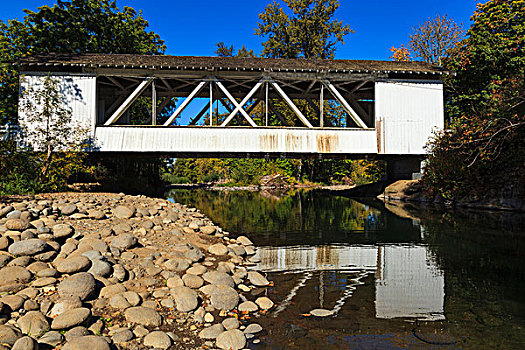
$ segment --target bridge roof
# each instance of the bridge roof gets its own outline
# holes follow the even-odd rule
[[[33,66],[76,67],[134,69],[179,70],[214,71],[281,71],[331,73],[392,73],[415,74],[444,74],[448,73],[445,69],[423,62],[407,62],[359,60],[297,59],[263,58],[221,57],[151,55],[119,54],[93,54],[71,55],[51,55],[29,56],[15,61],[14,65],[26,68]]]

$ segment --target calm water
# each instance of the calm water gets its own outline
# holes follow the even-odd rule
[[[252,293],[266,293],[277,305],[267,316],[255,319],[265,328],[260,344],[249,344],[254,349],[373,349],[424,348],[525,349],[525,217],[517,214],[485,212],[451,212],[410,207],[386,207],[378,201],[363,202],[316,192],[297,192],[282,196],[266,192],[216,192],[201,190],[174,190],[168,194],[176,201],[198,208],[220,226],[233,234],[247,234],[259,248],[256,258],[260,261],[255,268],[266,273],[275,286]],[[333,312],[335,316],[322,319],[308,316],[309,310],[323,308]]]

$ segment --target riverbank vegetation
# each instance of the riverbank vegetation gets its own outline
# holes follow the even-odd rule
[[[412,55],[431,63],[440,63],[453,74],[444,78],[445,88],[445,101],[446,129],[437,133],[427,146],[428,156],[422,183],[425,191],[429,197],[452,202],[474,202],[478,201],[515,206],[525,202],[524,183],[525,171],[525,53],[525,0],[492,0],[478,6],[471,19],[472,23],[463,39],[459,26],[445,16],[438,16],[413,29],[408,47],[392,48],[393,60],[408,61]]]
[[[310,184],[314,183],[332,185],[336,184],[359,185],[380,180],[385,170],[384,163],[379,161],[353,160],[310,160],[288,159],[200,159],[192,158],[190,159],[178,159],[164,167],[161,173],[162,179],[170,184],[193,183],[218,183],[224,185],[259,185],[264,176],[279,174],[286,181],[287,185]]]
[[[472,18],[473,24],[467,32],[467,37],[454,47],[444,61],[444,65],[456,74],[447,79],[446,113],[449,121],[447,129],[437,134],[428,146],[429,156],[423,183],[428,193],[449,200],[470,200],[495,198],[524,200],[525,196],[523,192],[525,173],[525,25],[525,0],[512,1],[493,0],[479,5]]]

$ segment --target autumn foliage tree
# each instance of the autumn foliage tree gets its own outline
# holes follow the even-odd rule
[[[411,61],[410,54],[410,53],[407,48],[402,45],[398,48],[393,47],[389,50],[392,52],[392,56],[389,57],[394,61],[402,62],[403,61]]]
[[[109,0],[69,0],[67,1],[57,1],[56,5],[39,7],[37,11],[23,10],[27,14],[22,21],[16,20],[0,21],[0,116],[15,122],[17,114],[18,94],[18,71],[7,62],[29,55],[56,53],[78,54],[85,53],[144,54],[162,54],[166,48],[163,41],[158,34],[147,30],[149,24],[142,16],[141,12],[129,7],[118,8],[115,1]]]
[[[430,18],[425,22],[413,28],[409,36],[408,48],[402,45],[399,48],[393,47],[389,50],[394,54],[390,57],[395,61],[408,61],[412,60],[411,56],[416,60],[421,60],[439,66],[443,66],[443,60],[448,54],[451,49],[463,38],[464,34],[460,24],[455,22],[445,14]]]
[[[450,91],[446,103],[446,111],[451,120],[449,128],[438,135],[429,146],[430,155],[424,178],[425,186],[429,192],[451,200],[472,196],[483,196],[492,191],[492,196],[515,197],[525,177],[525,0],[492,0],[479,5],[472,18],[473,23],[467,33],[467,37],[451,50],[449,57],[444,60],[444,65],[456,74],[447,83]]]

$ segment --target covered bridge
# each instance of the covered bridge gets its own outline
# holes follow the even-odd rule
[[[424,155],[424,146],[434,130],[443,128],[443,69],[420,62],[405,62],[353,60],[270,59],[260,58],[85,54],[81,55],[53,55],[28,57],[15,62],[21,73],[21,87],[38,86],[46,75],[56,77],[64,94],[64,103],[72,113],[73,119],[89,128],[95,146],[92,151],[110,154],[137,153],[163,156],[320,157],[339,157],[346,158],[369,157],[380,158],[419,157]],[[130,107],[138,101],[149,105],[148,117],[137,120],[130,115]],[[198,98],[201,104],[196,110],[191,103]],[[191,112],[189,118],[181,118],[184,110]],[[20,110],[20,119],[24,120],[24,110]]]

